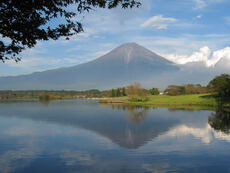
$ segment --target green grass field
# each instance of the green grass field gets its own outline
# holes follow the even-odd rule
[[[217,106],[216,100],[215,99],[213,95],[209,94],[194,94],[190,95],[181,95],[177,96],[159,95],[153,95],[149,96],[149,101],[139,102],[128,101],[128,104],[133,105],[144,105],[148,106],[148,105],[164,106],[171,107],[171,106],[175,107],[188,106],[213,106],[211,107]]]

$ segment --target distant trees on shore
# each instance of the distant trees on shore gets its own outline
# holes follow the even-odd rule
[[[149,90],[150,94],[153,95],[159,95],[160,93],[160,92],[158,88],[153,88]]]
[[[111,97],[117,97],[126,96],[126,91],[125,87],[121,88],[113,89],[111,91]]]
[[[129,98],[129,100],[134,101],[145,101],[149,99],[148,97],[149,93],[149,91],[143,88],[142,88],[140,83],[139,83],[136,82],[132,84],[126,87],[127,89],[127,94]]]
[[[199,84],[193,85],[195,84],[188,84],[184,85],[169,85],[165,91],[164,92],[165,94],[170,95],[175,95],[192,94],[200,94],[209,93],[210,91],[211,90],[207,87],[206,86],[202,86]]]
[[[152,88],[148,90],[141,87],[140,83],[136,82],[126,87],[115,88],[108,90],[101,91],[96,89],[94,89],[83,91],[70,90],[68,91],[64,90],[54,91],[39,90],[19,91],[13,91],[9,90],[7,91],[0,91],[0,99],[4,100],[9,99],[18,99],[35,98],[39,98],[40,100],[57,99],[85,98],[100,97],[119,97],[128,96],[128,99],[134,101],[144,101],[148,100],[150,95],[159,95],[160,93],[159,88]],[[199,84],[172,85],[169,85],[163,94],[174,96],[178,95],[191,94],[196,94],[213,93],[214,96],[221,101],[230,101],[230,75],[226,74],[221,74],[223,75],[217,76],[212,80],[211,80],[207,86],[202,86]]]

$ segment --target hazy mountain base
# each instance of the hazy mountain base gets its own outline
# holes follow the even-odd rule
[[[179,70],[164,71],[160,73],[156,71],[156,75],[146,72],[139,72],[138,71],[139,75],[134,72],[132,74],[122,73],[118,71],[114,70],[110,70],[111,73],[106,75],[99,74],[95,76],[95,71],[90,70],[83,75],[82,73],[71,75],[71,71],[68,76],[70,77],[64,77],[65,70],[64,68],[59,71],[50,71],[15,77],[10,77],[0,78],[0,89],[5,90],[23,90],[34,89],[32,90],[46,89],[59,90],[64,89],[69,90],[74,89],[81,90],[94,89],[98,89],[102,90],[119,87],[126,86],[134,82],[139,82],[145,88],[149,88],[156,87],[161,89],[165,89],[169,84],[179,84],[177,85],[192,83],[196,84],[207,85],[210,80],[214,77],[223,73],[230,73],[230,69],[226,68],[221,68],[217,66],[208,68],[203,64],[197,63],[191,63],[186,65],[181,65]],[[118,75],[111,77],[113,72]]]

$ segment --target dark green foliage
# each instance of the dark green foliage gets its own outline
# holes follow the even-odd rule
[[[100,97],[104,94],[102,92],[96,89],[92,89],[92,90],[81,91],[69,90],[71,91],[62,90],[54,91],[40,90],[36,90],[18,91],[4,91],[0,91],[0,99],[14,99],[39,98],[40,96],[44,98],[46,96],[44,95],[49,95],[50,97],[63,99],[66,98],[76,98],[83,97],[81,98],[88,97]]]
[[[186,86],[182,86],[180,87],[179,88],[179,93],[184,94],[186,93],[185,90],[186,92],[185,87]]]
[[[221,109],[219,110],[218,110],[209,117],[208,121],[211,127],[218,131],[225,132],[223,133],[229,134],[230,132],[230,112],[226,110]]]
[[[121,96],[120,88],[117,88],[116,92],[116,96],[119,97]]]
[[[150,95],[159,95],[160,92],[159,92],[158,88],[153,88],[148,91],[152,94]]]
[[[126,96],[127,94],[126,95],[126,90],[124,86],[122,89],[122,96]]]
[[[212,80],[209,82],[208,87],[209,88],[213,90],[211,91],[217,92],[218,96],[220,96],[222,98],[230,98],[230,75],[226,74],[222,74],[222,75],[216,77]]]
[[[2,37],[7,39],[7,41],[0,40],[0,60],[4,62],[5,60],[12,59],[16,61],[20,61],[19,53],[26,48],[30,48],[35,46],[39,40],[47,40],[51,39],[56,40],[62,36],[67,39],[71,36],[83,31],[82,24],[77,20],[77,15],[86,11],[87,12],[96,8],[104,8],[111,9],[120,6],[123,8],[131,8],[140,6],[140,2],[133,0],[51,0],[0,0],[0,34]],[[76,7],[74,8],[70,8],[71,5]],[[57,22],[52,22],[55,20]]]
[[[111,96],[114,97],[119,97],[124,96],[124,92],[126,91],[121,88],[119,88],[110,90],[111,92]]]
[[[183,86],[172,85],[168,86],[168,87],[165,91],[166,94],[171,95],[180,95],[185,94],[185,87]]]
[[[116,96],[116,93],[114,89],[112,89],[111,92],[111,96],[114,97]]]

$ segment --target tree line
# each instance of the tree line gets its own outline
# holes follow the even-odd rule
[[[207,86],[202,86],[199,84],[172,85],[169,85],[165,90],[161,92],[158,88],[154,88],[148,89],[142,88],[141,84],[136,82],[130,85],[125,87],[115,88],[109,90],[105,90],[101,91],[96,89],[86,90],[87,91],[65,90],[54,91],[44,90],[40,90],[18,91],[13,91],[9,90],[5,91],[0,91],[0,99],[6,99],[37,98],[45,100],[46,99],[65,99],[76,98],[109,97],[121,97],[128,96],[129,100],[136,101],[143,101],[148,100],[150,95],[155,95],[164,94],[174,96],[178,95],[191,94],[196,94],[213,93],[216,97],[221,102],[230,100],[230,75],[226,74],[221,74],[223,75],[217,76],[211,80]]]

